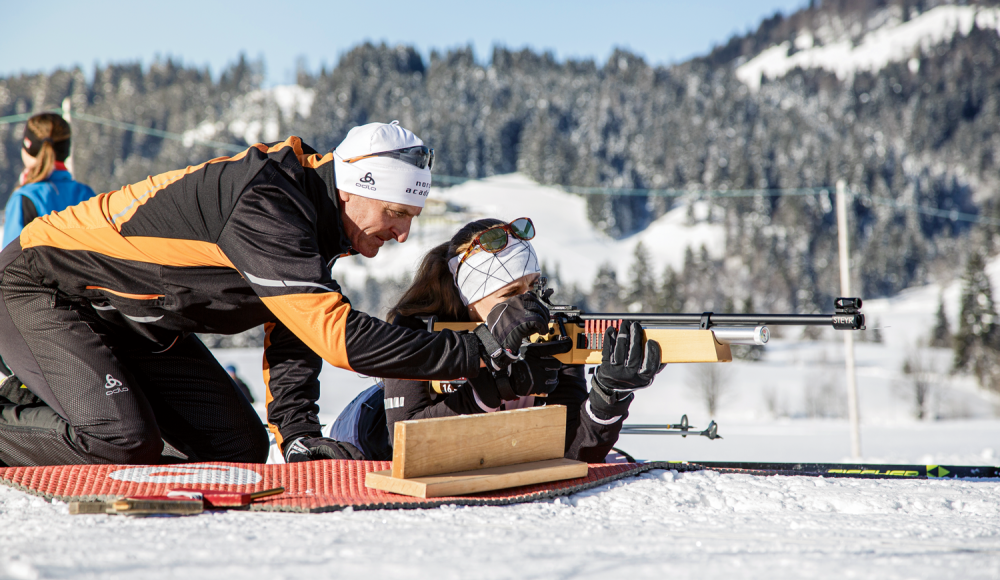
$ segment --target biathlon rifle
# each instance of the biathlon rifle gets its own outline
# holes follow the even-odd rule
[[[586,313],[574,306],[553,304],[550,300],[553,290],[545,288],[547,280],[542,276],[534,290],[547,305],[550,312],[549,334],[531,336],[532,342],[557,340],[566,337],[572,339],[573,348],[568,352],[554,357],[565,364],[600,364],[604,335],[609,325],[619,328],[623,322],[639,321],[644,328],[644,338],[655,340],[661,345],[661,363],[694,363],[727,362],[732,360],[731,345],[765,345],[770,337],[769,326],[830,326],[838,330],[865,330],[865,316],[861,313],[862,299],[838,297],[834,300],[835,312],[826,314],[717,314],[712,312],[694,313]],[[473,331],[479,322],[440,322],[434,317],[425,318],[429,330]]]

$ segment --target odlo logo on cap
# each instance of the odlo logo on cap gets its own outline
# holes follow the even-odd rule
[[[367,189],[374,191],[376,190],[375,185],[375,181],[373,177],[371,172],[367,172],[360,180],[356,185],[359,187]],[[364,185],[369,184],[371,185]]]

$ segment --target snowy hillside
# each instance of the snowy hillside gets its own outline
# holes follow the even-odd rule
[[[695,203],[695,222],[689,226],[686,207],[682,205],[665,214],[641,232],[619,240],[606,236],[587,219],[585,198],[536,183],[518,173],[474,181],[448,188],[433,188],[428,206],[422,215],[414,221],[409,240],[403,244],[388,243],[373,260],[356,257],[338,262],[333,275],[341,282],[352,288],[360,287],[366,276],[377,279],[398,278],[404,272],[412,273],[423,255],[432,247],[447,240],[466,222],[486,217],[510,220],[526,216],[532,219],[538,231],[532,242],[542,262],[557,270],[563,282],[589,287],[601,265],[610,263],[616,270],[620,281],[626,280],[636,244],[641,241],[649,251],[658,274],[668,263],[677,270],[682,266],[685,247],[697,250],[704,244],[714,258],[722,257],[724,249],[724,232],[721,225],[706,222],[708,207],[705,203]],[[451,208],[445,212],[442,203]]]
[[[935,7],[903,23],[900,7],[894,7],[874,14],[870,19],[878,23],[874,29],[858,38],[859,27],[837,26],[838,22],[831,22],[814,31],[804,30],[791,42],[783,42],[765,50],[737,68],[736,76],[753,90],[759,89],[762,76],[771,79],[780,78],[793,69],[821,68],[834,73],[842,80],[849,80],[860,71],[877,73],[891,62],[907,62],[911,72],[916,74],[920,66],[920,56],[936,46],[949,41],[957,34],[968,35],[973,27],[1000,32],[1000,8],[986,8],[950,5]]]
[[[227,132],[240,137],[248,144],[260,142],[272,142],[281,139],[280,127],[294,121],[296,117],[307,118],[310,114],[316,91],[296,85],[281,85],[265,89],[259,89],[238,97],[227,107],[226,119],[214,122],[208,121],[203,122],[196,128],[183,132],[184,145],[190,147],[200,141],[210,141]]]

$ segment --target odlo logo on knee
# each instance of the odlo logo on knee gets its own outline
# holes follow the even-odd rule
[[[128,388],[123,385],[122,381],[116,379],[111,375],[107,373],[105,387],[107,390],[105,395],[110,395],[122,392],[127,392]]]

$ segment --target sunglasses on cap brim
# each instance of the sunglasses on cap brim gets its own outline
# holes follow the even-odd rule
[[[415,166],[421,169],[432,169],[434,158],[434,149],[422,146],[415,146],[389,151],[368,154],[345,159],[345,163],[353,163],[360,160],[373,157],[389,157],[400,160]]]
[[[518,239],[527,241],[532,239],[535,235],[535,229],[530,218],[517,218],[511,222],[493,226],[483,231],[475,237],[459,262],[459,266],[469,257],[481,250],[494,254],[499,253],[507,247],[509,242],[509,234]]]

